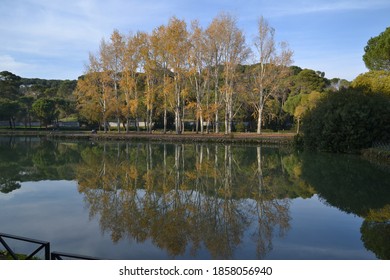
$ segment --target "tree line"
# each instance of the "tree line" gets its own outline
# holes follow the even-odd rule
[[[0,121],[7,121],[10,128],[15,128],[17,122],[23,123],[26,128],[31,128],[33,121],[40,121],[42,125],[47,126],[56,120],[74,116],[76,112],[76,103],[73,94],[77,84],[77,80],[52,80],[38,79],[22,78],[8,71],[2,71],[0,74]]]
[[[387,29],[375,37],[369,39],[364,51],[363,60],[366,66],[370,71],[360,75],[352,82],[351,87],[347,90],[340,90],[337,94],[327,95],[322,98],[317,98],[318,102],[304,115],[304,135],[303,139],[306,146],[310,148],[335,152],[358,152],[363,149],[373,147],[384,146],[376,152],[380,154],[385,153],[388,148],[384,148],[390,143],[390,28]]]
[[[89,127],[97,127],[101,121],[95,121],[84,114],[77,105],[76,93],[77,80],[52,80],[24,78],[4,70],[0,75],[0,120],[4,125],[14,129],[16,123],[22,123],[26,128],[30,128],[33,122],[40,121],[43,126],[49,125],[61,120],[77,121]],[[338,79],[328,80],[323,77],[323,73],[309,69],[302,69],[296,66],[289,66],[291,74],[288,78],[285,94],[288,96],[279,100],[272,99],[266,103],[262,127],[269,129],[290,129],[293,114],[288,113],[284,105],[289,98],[299,94],[306,95],[312,91],[318,91],[322,93],[336,89],[338,85],[347,86],[347,81]],[[236,125],[234,127],[236,131],[244,131],[245,127],[249,131],[256,130],[252,111],[246,102],[242,101],[235,116]],[[163,115],[159,109],[153,116],[154,127],[163,127]],[[144,93],[140,92],[139,97],[140,107],[139,120],[146,120],[146,109],[142,102]],[[238,73],[247,74],[257,65],[238,65]],[[174,121],[173,114],[167,112],[168,117],[167,126],[171,130]],[[137,72],[140,86],[145,74]],[[78,80],[85,79],[82,75]],[[112,115],[107,118],[112,121]],[[244,121],[247,127],[242,126]],[[187,110],[188,114],[193,111]],[[197,130],[200,131],[200,125]]]
[[[116,120],[118,132],[122,124],[128,132],[133,125],[138,132],[140,119],[145,121],[147,130],[151,132],[156,124],[160,124],[164,133],[173,128],[178,135],[184,131],[186,121],[191,121],[196,132],[221,132],[230,133],[235,130],[254,130],[260,134],[263,127],[285,128],[294,111],[283,107],[288,98],[300,94],[308,94],[314,91],[323,92],[331,87],[346,86],[348,81],[337,79],[333,81],[326,80],[324,73],[292,66],[293,53],[285,42],[277,43],[274,36],[275,31],[263,17],[259,18],[256,38],[251,46],[247,44],[243,31],[238,27],[236,19],[228,14],[220,14],[204,29],[196,19],[189,24],[173,16],[166,25],[157,26],[151,33],[139,32],[125,36],[115,29],[108,40],[103,39],[96,54],[90,53],[85,73],[78,81],[76,95],[79,114],[92,123],[97,123],[107,131],[107,120]],[[251,58],[254,63],[246,64]]]
[[[141,32],[125,36],[115,30],[108,41],[103,39],[98,54],[90,54],[85,76],[79,80],[76,92],[80,114],[88,120],[98,123],[107,131],[106,120],[116,118],[119,132],[121,120],[128,131],[132,120],[139,131],[139,119],[144,119],[149,133],[158,123],[166,134],[169,125],[173,125],[177,134],[183,133],[186,120],[191,121],[196,132],[209,132],[256,131],[259,135],[264,127],[276,130],[289,129],[294,119],[298,135],[303,120],[307,134],[325,140],[324,127],[330,127],[329,141],[337,144],[331,145],[326,144],[320,149],[343,151],[350,151],[370,146],[376,141],[388,141],[389,137],[386,133],[390,121],[387,106],[390,94],[390,67],[389,48],[390,28],[368,41],[363,59],[370,72],[359,75],[352,83],[338,78],[327,80],[323,72],[292,66],[293,53],[286,42],[275,42],[275,31],[263,17],[259,18],[256,36],[252,44],[247,44],[243,31],[238,28],[236,19],[228,14],[220,14],[204,29],[196,19],[189,24],[173,16],[167,24],[155,28],[151,33]],[[333,119],[326,119],[319,113],[319,120],[312,111],[321,112],[321,108],[329,100],[336,103],[322,111],[341,112]],[[377,133],[368,137],[358,127],[372,127],[374,122]],[[348,139],[346,143],[334,141],[334,132],[340,139]],[[306,142],[317,143],[324,142],[306,138]],[[347,95],[345,99],[332,92]],[[357,140],[352,145],[350,136]],[[355,97],[361,93],[363,98]]]
[[[191,123],[190,129],[200,133],[211,132],[255,131],[260,134],[263,128],[277,130],[290,129],[295,117],[299,124],[300,115],[295,112],[298,106],[301,113],[307,96],[313,92],[322,93],[348,86],[349,81],[338,79],[327,80],[323,72],[292,66],[292,52],[284,42],[278,43],[274,39],[275,31],[263,17],[258,20],[258,33],[252,45],[247,44],[243,31],[238,28],[236,19],[228,14],[220,14],[204,29],[196,19],[188,25],[184,20],[172,17],[167,24],[157,27],[150,33],[140,31],[126,36],[114,30],[109,40],[103,39],[96,54],[90,54],[85,73],[75,81],[32,79],[22,78],[6,71],[0,73],[0,120],[8,120],[11,128],[15,128],[15,121],[23,122],[29,128],[33,120],[38,120],[46,126],[61,119],[73,119],[94,128],[98,127],[108,131],[108,124],[116,121],[117,130],[144,129],[150,132],[154,129],[173,130],[179,134],[183,132],[187,124]],[[142,121],[146,127],[139,127]]]
[[[102,39],[98,53],[90,53],[85,73],[75,81],[32,79],[21,78],[7,71],[0,72],[0,120],[9,122],[9,127],[14,128],[16,120],[30,127],[32,121],[37,120],[46,126],[60,120],[74,120],[93,128],[100,128],[107,132],[114,121],[118,131],[161,129],[165,133],[171,129],[179,134],[188,129],[202,133],[216,132],[253,131],[260,133],[265,129],[288,130],[294,125],[298,134],[305,116],[316,108],[326,96],[347,90],[353,94],[357,90],[366,93],[382,93],[390,96],[390,77],[386,45],[389,35],[389,29],[368,41],[364,58],[370,71],[360,75],[351,83],[341,78],[327,79],[324,72],[292,66],[292,52],[284,42],[275,42],[275,31],[263,17],[258,20],[257,34],[252,44],[248,44],[242,30],[238,27],[236,19],[228,14],[220,14],[204,29],[196,19],[189,24],[175,17],[171,18],[166,25],[157,26],[151,33],[138,31],[125,36],[115,29],[109,39]]]

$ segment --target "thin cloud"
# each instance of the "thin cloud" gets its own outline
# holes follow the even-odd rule
[[[0,31],[4,38],[7,38],[7,41],[3,47],[6,51],[15,51],[27,53],[51,55],[51,51],[68,42],[73,42],[75,45],[79,43],[95,41],[95,37],[101,34],[98,29],[87,23],[89,21],[81,20],[79,16],[69,15],[68,8],[64,3],[64,14],[50,6],[44,8],[42,5],[32,6],[30,1],[24,6],[17,1],[12,1],[18,3],[12,6],[7,9],[15,11],[2,17]]]
[[[0,55],[0,71],[9,71],[14,73],[18,73],[27,69],[30,70],[32,70],[36,68],[36,66],[34,65],[22,62],[16,61],[12,56],[8,55]]]
[[[276,1],[272,4],[268,6],[266,4],[266,10],[268,10],[271,17],[292,16],[319,13],[329,13],[349,11],[366,10],[373,10],[380,9],[386,7],[390,7],[390,3],[388,1],[380,0],[375,1],[375,0],[370,1],[362,0],[355,0],[325,1],[319,0],[313,1],[306,0],[302,1]]]
[[[193,19],[198,19],[205,28],[218,13],[227,12],[237,17],[239,26],[244,30],[248,44],[256,32],[257,18],[262,15],[269,19],[271,25],[277,29],[276,34],[278,41],[288,41],[296,56],[294,59],[299,66],[301,59],[309,59],[307,50],[313,51],[312,68],[324,71],[329,63],[319,60],[320,54],[336,49],[341,55],[363,49],[363,45],[369,38],[384,30],[383,24],[377,18],[388,23],[385,12],[390,10],[390,2],[386,0],[309,0],[282,0],[278,1],[258,0],[248,0],[244,3],[232,0],[200,0],[196,1],[186,0],[114,0],[110,1],[88,0],[71,0],[67,1],[51,0],[0,0],[2,4],[0,11],[0,68],[11,67],[18,70],[19,75],[64,78],[75,78],[84,71],[84,65],[88,59],[88,53],[97,51],[102,38],[108,39],[113,30],[117,29],[124,34],[140,31],[150,32],[161,24],[166,24],[171,16],[176,16],[189,22]],[[334,17],[335,12],[348,12],[348,21],[342,17]],[[368,14],[366,18],[357,17],[355,11]],[[342,71],[342,64],[338,76],[353,75]],[[360,56],[357,60],[362,64]],[[317,58],[319,62],[315,66]]]

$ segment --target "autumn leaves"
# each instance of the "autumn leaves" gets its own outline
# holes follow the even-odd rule
[[[247,44],[243,31],[238,27],[236,19],[228,14],[220,14],[204,29],[197,20],[189,24],[173,16],[167,24],[155,28],[151,33],[141,32],[125,36],[115,30],[108,41],[102,40],[98,54],[90,54],[85,75],[79,80],[76,92],[79,109],[82,116],[92,123],[98,123],[107,130],[106,122],[116,119],[118,132],[122,122],[128,132],[132,126],[138,131],[140,119],[144,121],[147,129],[151,133],[156,118],[163,119],[163,132],[167,131],[170,125],[174,125],[175,132],[180,135],[184,130],[184,121],[190,120],[194,122],[196,131],[203,133],[208,131],[231,133],[238,113],[243,110],[250,110],[257,118],[259,125],[258,133],[261,132],[262,115],[265,102],[270,99],[277,98],[280,91],[280,80],[287,74],[292,52],[284,45],[279,49],[273,38],[274,31],[262,17],[257,25],[259,31],[254,44],[256,52],[252,53],[252,48]],[[259,66],[246,68],[239,67],[248,62],[253,53]]]

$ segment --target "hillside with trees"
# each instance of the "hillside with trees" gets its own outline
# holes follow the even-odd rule
[[[311,135],[310,128],[315,122],[309,119],[319,107],[333,99],[342,102],[357,100],[366,105],[376,103],[359,100],[366,97],[346,98],[332,97],[347,92],[363,94],[367,97],[380,93],[389,96],[389,72],[387,68],[386,45],[389,40],[388,30],[368,41],[364,60],[371,71],[360,75],[352,83],[340,78],[327,79],[324,72],[311,69],[304,69],[293,65],[293,52],[286,43],[275,41],[275,31],[263,17],[258,20],[258,33],[252,44],[248,44],[243,32],[238,26],[235,18],[227,14],[219,14],[205,28],[196,20],[188,23],[173,16],[165,25],[158,26],[150,33],[139,31],[126,36],[115,29],[109,39],[102,39],[98,53],[90,53],[86,71],[77,81],[21,78],[7,71],[0,72],[0,119],[2,127],[14,128],[20,126],[28,128],[37,124],[42,127],[54,125],[61,121],[76,121],[85,127],[108,131],[113,128],[119,132],[160,130],[164,132],[174,131],[179,134],[186,130],[202,133],[256,132],[260,134],[265,130],[302,132]],[[371,108],[363,118],[369,119],[375,110]],[[318,138],[325,139],[321,129]],[[306,143],[320,143],[308,139]],[[336,120],[338,129],[343,125]],[[320,119],[326,120],[321,114]]]
[[[76,103],[77,91],[77,84],[82,85],[87,76],[81,76],[78,80],[51,80],[23,78],[4,70],[0,75],[0,121],[1,127],[8,128],[22,127],[29,128],[38,122],[44,127],[62,120],[77,121],[89,127],[98,127],[101,122],[98,113],[97,106],[94,102],[86,103],[91,107],[80,107],[81,103]],[[316,92],[318,79],[324,86],[318,91],[322,93],[335,91],[341,79],[330,80],[320,76],[320,72],[309,69],[302,69],[296,66],[287,67],[290,75],[283,80],[284,86],[283,94],[277,98],[273,96],[265,103],[262,124],[262,129],[281,130],[289,130],[293,124],[295,116],[293,112],[287,108],[291,100],[298,97],[309,96],[308,92]],[[147,109],[145,92],[146,80],[145,73],[134,71],[133,78],[137,82],[137,87],[131,91],[122,91],[122,86],[118,86],[120,98],[123,106],[120,117],[121,130],[126,131],[127,118],[129,124],[128,129],[139,130],[145,127],[135,126],[136,120],[141,121],[147,120]],[[192,83],[196,88],[189,90],[185,109],[186,119],[194,123],[189,129],[204,133],[213,131],[213,121],[208,125],[200,126],[200,123],[207,124],[207,118],[214,119],[202,106],[197,107],[196,100],[200,104],[213,105],[211,96],[215,94],[214,89],[209,85],[207,96],[200,86],[205,82],[199,78],[193,78]],[[256,131],[257,127],[255,115],[255,107],[252,92],[245,92],[235,98],[235,115],[232,121],[234,131]],[[159,98],[154,103],[150,102],[148,106],[157,108],[152,112],[152,129],[164,129],[164,119],[166,129],[174,130],[174,115],[169,109],[170,100],[168,95],[164,97],[164,92],[158,93]],[[239,88],[250,89],[253,69],[260,68],[259,64],[251,65],[238,65],[236,69],[237,81],[234,85]],[[107,115],[107,121],[115,121],[115,115],[111,109]],[[221,122],[220,131],[224,131],[224,109],[222,109]],[[198,115],[199,122],[195,124],[197,110],[203,113]],[[86,87],[92,94],[94,87]],[[166,99],[166,103],[161,102],[161,96]],[[127,82],[121,79],[119,83],[123,84]],[[315,75],[306,75],[307,72]],[[188,85],[192,85],[190,79]],[[198,81],[198,87],[194,83]],[[50,106],[42,106],[46,103]],[[127,74],[123,72],[120,76]],[[343,80],[347,86],[347,81]]]
[[[51,80],[22,78],[6,71],[0,73],[0,119],[2,126],[13,128],[17,126],[31,127],[33,122],[39,121],[40,126],[47,127],[56,123],[60,120],[74,120],[90,128],[97,128],[107,131],[114,125],[117,132],[144,129],[150,132],[160,128],[163,132],[174,131],[179,135],[185,129],[202,133],[219,132],[230,133],[234,131],[253,131],[260,134],[264,129],[279,130],[289,130],[296,119],[299,131],[300,115],[311,106],[306,105],[309,96],[321,94],[348,86],[349,82],[338,78],[330,80],[325,78],[325,73],[292,65],[292,52],[286,42],[275,42],[275,31],[264,18],[260,18],[258,24],[258,33],[252,45],[247,44],[243,31],[238,28],[236,19],[228,14],[220,14],[204,29],[197,20],[189,23],[175,17],[171,18],[167,24],[156,27],[150,34],[139,31],[133,34],[126,36],[114,30],[109,40],[102,40],[98,53],[89,55],[87,71],[76,81]]]
[[[16,126],[20,126],[31,129],[32,123],[40,120],[45,124],[50,124],[60,119],[72,117],[76,120],[76,105],[73,93],[77,84],[77,80],[52,80],[23,78],[7,71],[2,71],[0,74],[0,120],[3,127],[15,128]],[[38,104],[49,103],[51,105],[44,108]]]

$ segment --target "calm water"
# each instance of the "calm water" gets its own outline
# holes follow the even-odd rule
[[[93,256],[108,259],[390,259],[390,169],[376,166],[354,156],[304,153],[298,154],[283,149],[255,146],[188,144],[56,142],[20,137],[15,138],[1,137],[0,145],[0,232],[49,241],[53,250]],[[10,242],[15,251],[27,250],[24,244]]]

